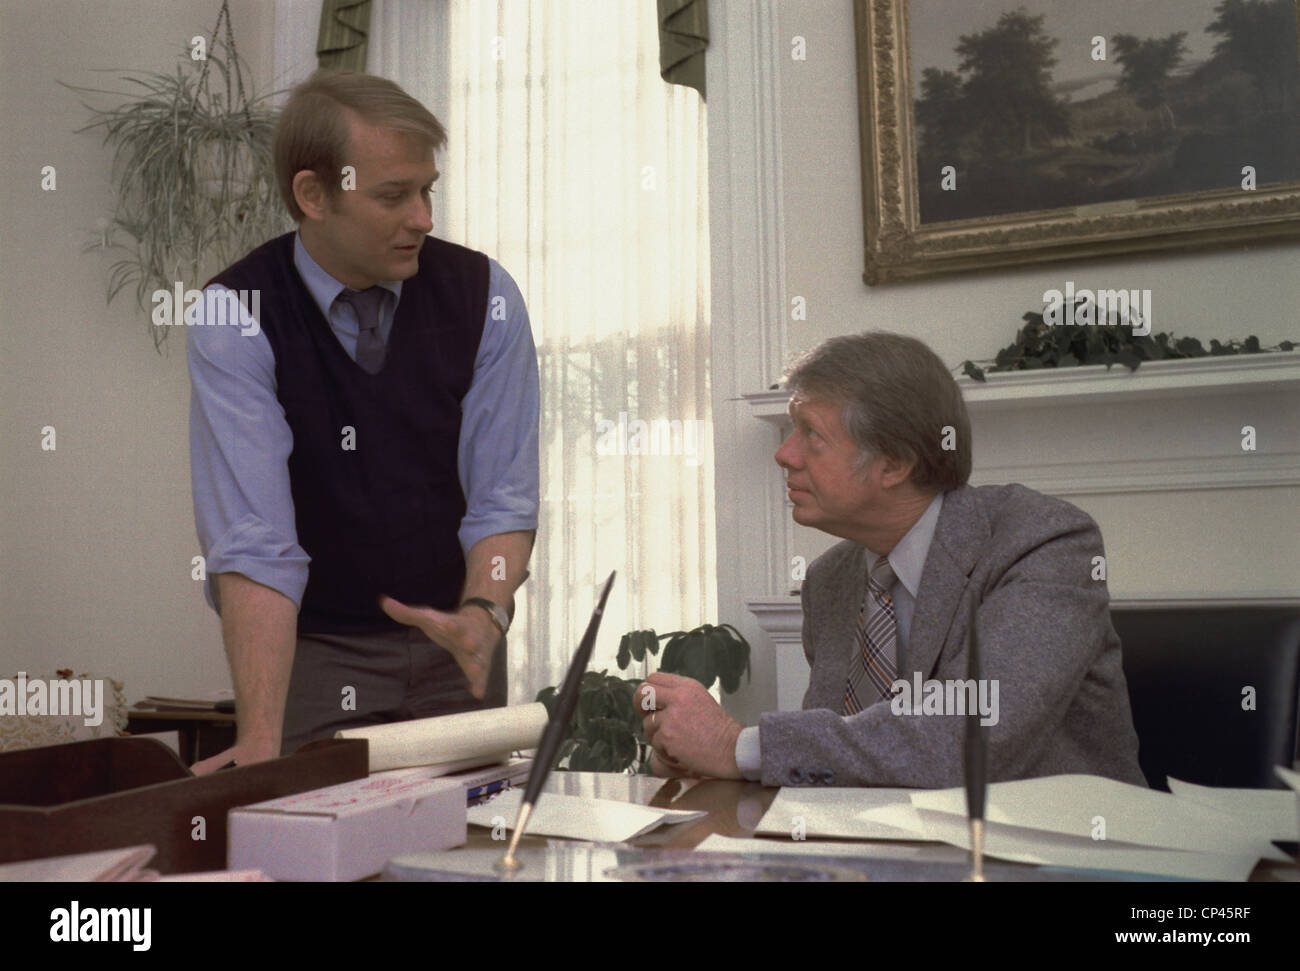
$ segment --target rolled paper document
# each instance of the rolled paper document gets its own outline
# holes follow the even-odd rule
[[[350,739],[362,738],[369,741],[369,768],[371,773],[390,769],[470,761],[481,758],[486,763],[518,749],[536,748],[547,725],[547,710],[543,704],[536,702],[524,705],[504,707],[339,731],[334,737]]]

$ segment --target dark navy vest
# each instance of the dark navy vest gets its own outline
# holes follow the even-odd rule
[[[469,389],[486,312],[489,268],[485,255],[429,236],[422,245],[417,275],[403,282],[382,371],[370,376],[349,357],[318,308],[293,264],[294,233],[269,241],[213,279],[234,290],[260,289],[261,327],[274,350],[277,393],[294,438],[288,463],[299,543],[310,556],[309,578],[297,620],[300,633],[358,633],[401,628],[377,607],[381,592],[409,604],[449,609],[457,605],[465,580],[465,562],[457,534],[467,506],[456,469],[463,398]],[[349,427],[354,448],[346,448]]]

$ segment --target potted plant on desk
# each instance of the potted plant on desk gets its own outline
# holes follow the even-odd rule
[[[559,767],[580,771],[648,773],[650,752],[642,730],[642,713],[635,703],[634,690],[644,679],[619,677],[603,671],[583,673],[578,701],[569,732],[560,748]],[[704,624],[692,630],[658,634],[654,630],[632,631],[622,637],[616,661],[620,670],[658,653],[660,641],[667,640],[657,670],[694,678],[708,690],[718,681],[724,694],[734,693],[739,687],[742,673],[748,677],[750,648],[744,637],[730,624],[715,626]],[[547,707],[548,715],[553,713],[558,688],[554,685],[541,690],[536,699]]]

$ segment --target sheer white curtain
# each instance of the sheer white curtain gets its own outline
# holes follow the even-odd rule
[[[429,5],[380,0],[373,13],[370,69],[395,80],[428,104],[450,132],[435,198],[435,234],[483,251],[500,261],[518,283],[528,304],[541,370],[541,521],[530,581],[525,585],[511,638],[511,702],[530,701],[541,687],[558,682],[583,632],[600,585],[611,569],[618,571],[592,667],[614,669],[618,639],[626,630],[649,627],[663,632],[717,622],[712,437],[708,367],[708,221],[705,108],[696,91],[666,84],[659,76],[656,4],[647,0],[603,0],[599,3],[552,0],[441,0]]]

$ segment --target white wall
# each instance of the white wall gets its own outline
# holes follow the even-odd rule
[[[714,404],[719,505],[719,608],[721,620],[737,624],[755,646],[755,685],[730,706],[748,722],[777,703],[773,646],[745,605],[748,599],[786,594],[790,587],[788,554],[815,556],[835,540],[813,531],[786,525],[780,472],[770,458],[781,436],[770,423],[756,420],[738,396],[769,388],[791,356],[834,335],[881,327],[925,340],[948,364],[989,357],[1012,340],[1026,310],[1042,309],[1042,292],[1073,279],[1081,288],[1100,278],[1110,285],[1152,289],[1156,329],[1209,338],[1257,336],[1267,345],[1300,337],[1294,309],[1300,304],[1297,245],[1048,265],[1024,270],[985,272],[869,288],[863,282],[863,228],[853,5],[849,0],[764,0],[742,4],[716,1],[710,5],[709,102],[713,246]],[[1216,597],[1250,597],[1292,591],[1300,584],[1300,536],[1294,527],[1300,487],[1282,487],[1069,496],[1100,522],[1113,570],[1112,597],[1137,598],[1183,595],[1191,589]],[[1281,449],[1292,466],[1300,413],[1259,417],[1284,422]],[[1166,429],[1174,440],[1199,435],[1195,422],[1186,421]],[[807,321],[790,320],[789,301],[799,295],[807,301]],[[805,40],[807,60],[791,60],[791,44],[796,35]],[[1083,408],[1063,420],[1086,423],[1090,413]]]
[[[55,81],[125,90],[106,69],[171,71],[193,36],[211,32],[220,5],[204,0],[43,0],[39,3],[4,0],[0,4],[0,106],[3,257],[0,266],[0,552],[0,677],[70,667],[125,681],[127,698],[205,691],[230,683],[217,619],[190,578],[190,559],[198,552],[191,505],[188,448],[189,384],[181,335],[163,357],[154,352],[145,316],[126,295],[105,307],[108,255],[80,249],[111,201],[110,153],[96,132],[73,134],[88,118],[77,97]],[[257,85],[270,82],[273,6],[253,0],[231,2],[236,41]],[[40,170],[45,164],[56,167],[57,190],[42,192]],[[57,450],[41,451],[41,429],[55,427]]]

